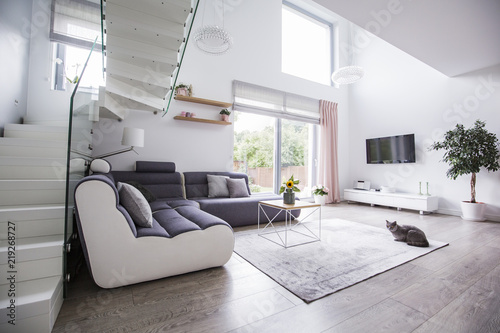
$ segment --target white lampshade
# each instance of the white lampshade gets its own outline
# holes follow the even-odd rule
[[[121,144],[125,146],[140,147],[144,147],[144,129],[136,128],[130,128],[126,127],[123,129],[123,133],[122,140]]]

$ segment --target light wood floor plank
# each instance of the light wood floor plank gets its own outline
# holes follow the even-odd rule
[[[411,332],[427,320],[427,316],[413,309],[391,299],[387,299],[379,303],[327,330],[323,333],[341,333],[364,332],[376,333],[379,332]]]
[[[448,246],[307,305],[235,253],[225,267],[206,270],[115,289],[105,290],[96,286],[84,271],[69,286],[69,296],[65,301],[52,332],[137,332],[141,333],[164,332],[307,332],[340,331],[355,332],[358,328],[363,332],[459,332],[499,333],[500,267],[500,223],[463,221],[460,217],[437,214],[421,215],[417,212],[365,205],[341,203],[322,207],[323,218],[340,218],[385,229],[385,220],[396,220],[400,223],[415,225],[422,229],[430,239],[449,242]],[[256,227],[235,228],[235,232]]]

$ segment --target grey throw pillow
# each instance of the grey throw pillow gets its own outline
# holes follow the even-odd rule
[[[229,197],[229,193],[227,184],[226,182],[227,176],[209,175],[207,175],[208,187],[208,197]]]
[[[117,188],[119,195],[119,202],[127,211],[136,225],[143,227],[151,228],[153,221],[152,212],[149,204],[140,191],[133,186],[125,183],[118,182]]]
[[[227,178],[226,180],[228,189],[229,191],[229,196],[232,198],[242,197],[246,197],[250,196],[247,188],[245,179],[241,178]]]

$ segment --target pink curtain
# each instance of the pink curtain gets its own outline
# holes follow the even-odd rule
[[[324,100],[320,100],[320,153],[319,172],[318,183],[325,186],[330,190],[326,200],[327,203],[335,203],[340,202],[340,194],[337,157],[338,153],[338,136],[337,132],[338,124],[338,104]]]

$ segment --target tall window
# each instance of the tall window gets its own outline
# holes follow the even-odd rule
[[[246,173],[249,177],[251,192],[273,192],[277,193],[282,183],[292,175],[301,181],[299,187],[302,191],[297,194],[302,198],[311,196],[311,187],[315,185],[317,146],[317,129],[319,121],[319,101],[305,97],[238,81],[233,81],[235,118],[234,125],[235,138],[234,143],[234,170]]]
[[[86,69],[85,75],[80,83],[80,87],[91,87],[98,88],[99,85],[104,85],[103,74],[102,76],[103,69],[101,49],[101,10],[99,1],[79,0],[67,1],[69,0],[52,0],[51,10],[52,12],[51,21],[50,38],[53,48],[53,89],[58,90],[65,90],[68,82],[74,81],[76,77],[80,78],[82,70],[87,59],[94,41],[97,39],[93,52]]]
[[[327,85],[331,85],[331,81],[330,76],[332,72],[333,64],[332,48],[333,42],[333,25],[285,1],[282,6],[282,72],[312,81]]]

